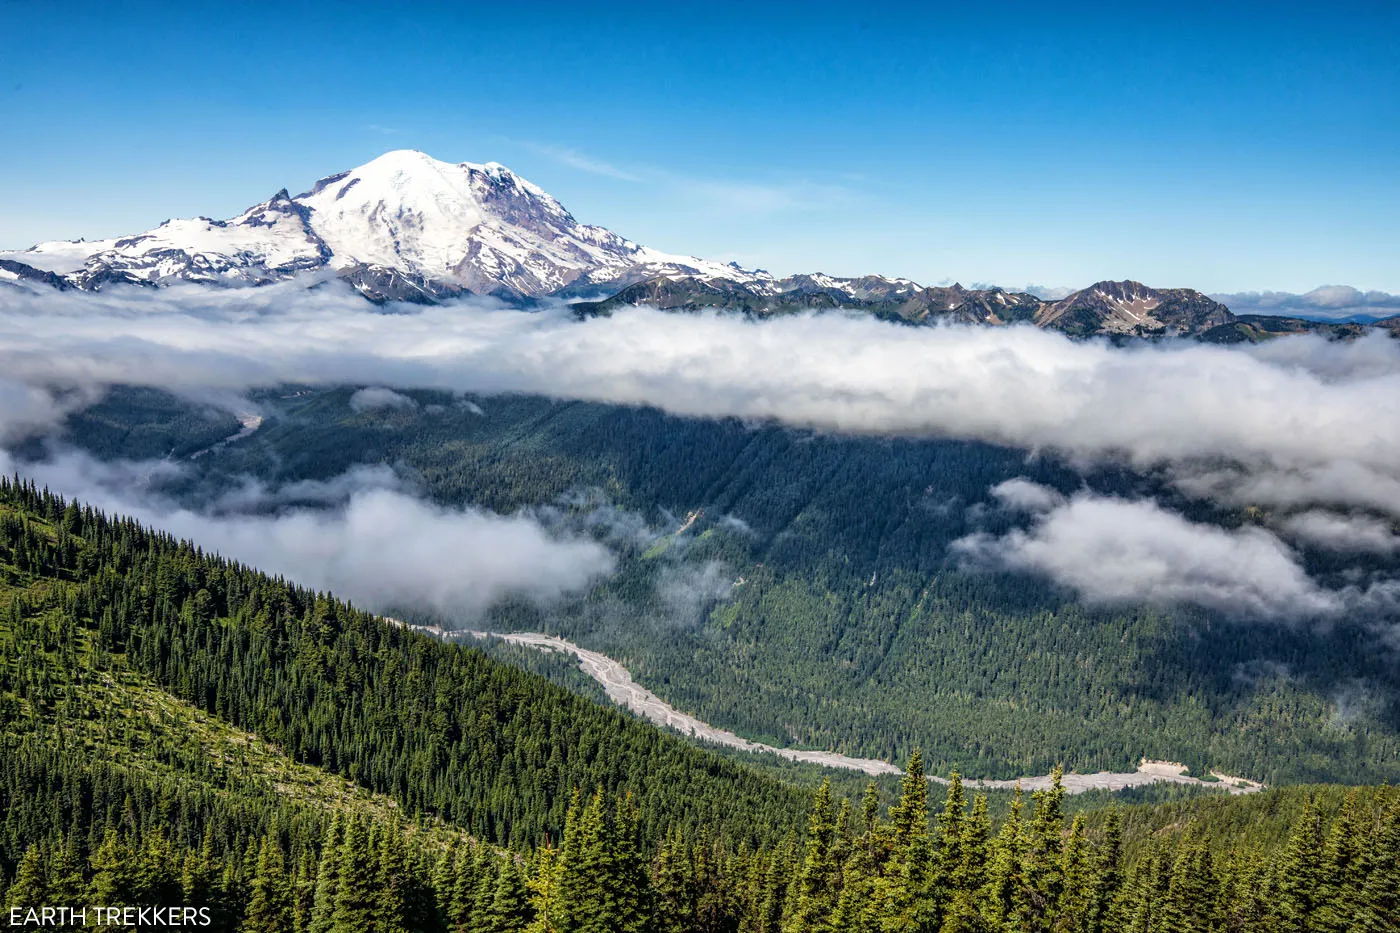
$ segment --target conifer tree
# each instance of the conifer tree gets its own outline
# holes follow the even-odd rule
[[[433,865],[431,885],[435,898],[435,906],[438,917],[444,926],[449,926],[457,860],[459,856],[461,844],[460,840],[453,838],[448,845],[437,857]]]
[[[134,896],[139,904],[153,906],[172,906],[181,902],[181,882],[171,846],[161,829],[146,834],[137,859]]]
[[[316,859],[311,849],[308,847],[303,850],[292,878],[291,893],[293,908],[293,933],[307,933],[311,920],[316,882]]]
[[[217,874],[215,863],[214,840],[211,826],[206,827],[198,853],[188,852],[182,863],[180,882],[184,904],[198,907],[210,904],[215,896],[214,888]]]
[[[873,861],[871,848],[866,838],[872,830],[868,829],[853,844],[842,867],[840,891],[832,921],[833,929],[838,933],[860,933],[876,927],[878,921],[875,906],[876,867]],[[867,819],[864,824],[869,828],[874,822]]]
[[[905,773],[901,781],[901,794],[899,802],[890,811],[890,821],[892,825],[895,845],[906,850],[916,836],[925,835],[928,830],[928,787],[921,752],[916,748],[908,761]]]
[[[914,931],[936,929],[939,904],[934,900],[932,887],[936,870],[936,856],[929,830],[928,785],[920,752],[916,749],[911,756],[901,783],[901,799],[890,811],[892,830],[890,865],[877,886],[879,921],[885,931]]]
[[[1179,846],[1166,894],[1161,907],[1161,919],[1157,927],[1165,933],[1192,933],[1197,930],[1209,930],[1215,928],[1216,918],[1215,894],[1218,884],[1207,844],[1203,841],[1197,840]]]
[[[555,921],[555,907],[559,876],[559,851],[552,846],[545,845],[536,850],[533,870],[529,875],[527,883],[532,920],[528,929],[529,933],[556,933],[559,929]]]
[[[983,902],[983,914],[989,929],[996,931],[1019,929],[1024,912],[1023,877],[1022,872],[1023,850],[1023,797],[1018,783],[1006,820],[1003,823],[992,846],[985,895]]]
[[[1089,926],[1090,933],[1111,933],[1124,925],[1120,896],[1123,885],[1121,860],[1122,834],[1121,813],[1115,805],[1109,811],[1105,819],[1102,837],[1096,854],[1092,887],[1092,902]]]
[[[501,866],[491,906],[486,915],[482,928],[483,933],[521,933],[528,927],[531,917],[527,890],[520,866],[512,859],[506,859]]]
[[[942,812],[938,818],[938,844],[935,876],[933,880],[937,889],[950,893],[957,888],[960,880],[966,869],[967,854],[964,849],[967,824],[966,801],[961,775],[955,769],[951,774]]]
[[[284,933],[293,926],[293,906],[289,880],[286,876],[281,846],[267,836],[263,836],[255,869],[250,885],[248,906],[239,933]]]
[[[15,879],[8,889],[4,903],[6,908],[18,908],[41,907],[49,904],[49,882],[48,861],[39,843],[33,843],[25,849],[18,868]]]
[[[1062,847],[1059,867],[1061,883],[1057,901],[1051,913],[1050,928],[1059,933],[1087,933],[1093,905],[1093,866],[1086,836],[1084,816],[1080,814],[1073,820],[1069,834]]]
[[[376,825],[371,844],[375,851],[374,875],[376,884],[375,929],[379,933],[407,933],[406,919],[409,905],[413,899],[411,867],[401,824],[396,814],[385,826]]]
[[[589,893],[584,889],[586,883],[578,871],[583,859],[584,812],[581,791],[575,788],[566,812],[564,828],[557,863],[557,879],[553,894],[553,922],[561,933],[572,933],[577,927],[574,914],[586,909],[585,900]]]
[[[475,893],[478,885],[477,864],[477,855],[472,845],[463,845],[458,850],[454,859],[452,884],[447,919],[449,929],[460,931],[468,930],[472,921],[475,902]]]
[[[991,834],[991,825],[986,794],[980,794],[975,797],[971,813],[964,822],[961,844],[962,858],[951,878],[951,895],[939,933],[989,933],[990,929],[986,921],[986,890]]]
[[[1329,830],[1323,853],[1323,867],[1314,926],[1319,933],[1344,933],[1351,928],[1361,910],[1362,891],[1366,881],[1364,851],[1366,840],[1357,815],[1357,793],[1353,791],[1347,795],[1340,813]]]
[[[74,906],[82,906],[87,892],[82,859],[75,834],[71,833],[65,837],[49,859],[48,886],[48,896],[53,903]]]
[[[991,822],[988,810],[988,800],[986,794],[978,794],[974,799],[971,813],[964,826],[963,849],[963,860],[953,880],[955,888],[960,891],[973,892],[980,890],[985,883],[989,853],[988,849],[991,839]]]
[[[862,800],[862,832],[867,837],[875,831],[879,817],[880,799],[877,785],[872,781],[867,783]]]
[[[785,920],[784,933],[829,933],[838,898],[839,865],[835,862],[836,826],[828,779],[822,783],[815,796],[809,820],[806,853],[799,877],[796,902],[791,915]]]
[[[1322,871],[1322,850],[1320,817],[1310,795],[1305,800],[1303,811],[1277,864],[1275,875],[1278,894],[1276,905],[1275,922],[1280,933],[1310,933]]]
[[[478,846],[473,872],[475,884],[473,889],[468,930],[484,924],[493,904],[502,864],[502,857],[485,846]],[[567,927],[561,926],[561,930],[567,930]]]
[[[626,794],[616,805],[613,827],[606,857],[606,884],[610,887],[613,933],[642,933],[651,914],[650,882],[640,829],[640,817],[633,798]],[[703,842],[697,846],[700,860],[704,858]],[[698,859],[692,858],[692,866]]]
[[[1025,911],[1021,919],[1028,933],[1050,930],[1053,920],[1053,912],[1062,891],[1061,852],[1063,823],[1062,804],[1064,793],[1062,783],[1063,768],[1057,766],[1052,772],[1051,788],[1033,793],[1034,813],[1026,829],[1024,860],[1024,881]]]
[[[652,874],[652,886],[655,898],[657,933],[686,933],[694,925],[696,910],[695,893],[690,882],[692,870],[689,864],[690,850],[677,828],[672,828],[667,833],[658,851]]]
[[[376,860],[370,848],[370,830],[363,817],[353,816],[345,824],[337,870],[337,883],[332,920],[331,933],[359,933],[372,929],[379,918],[379,910],[382,902],[376,889]]]
[[[1369,836],[1363,848],[1363,871],[1366,879],[1361,890],[1357,929],[1366,933],[1377,933],[1394,930],[1400,917],[1400,871],[1395,870],[1400,864],[1400,806],[1392,806],[1383,814],[1379,824]]]
[[[135,906],[135,877],[133,869],[134,856],[130,848],[119,837],[115,829],[108,828],[101,844],[90,860],[92,873],[89,902],[96,906]]]
[[[316,875],[316,881],[308,933],[330,933],[334,923],[334,913],[338,895],[344,824],[342,814],[338,810],[331,819],[322,843],[321,857]]]
[[[762,897],[758,916],[749,933],[780,933],[784,920],[793,910],[795,883],[795,842],[789,836],[767,861],[766,872],[763,883]]]

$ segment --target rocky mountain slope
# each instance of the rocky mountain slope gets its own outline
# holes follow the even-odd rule
[[[576,305],[581,314],[605,314],[624,306],[647,305],[664,309],[689,311],[720,309],[764,316],[814,309],[850,308],[869,312],[881,317],[917,324],[939,322],[998,325],[1026,322],[1078,336],[1107,335],[1142,336],[1197,336],[1236,320],[1227,307],[1190,289],[1154,289],[1133,281],[1101,282],[1056,301],[1046,301],[1028,293],[1006,291],[999,288],[967,289],[958,284],[925,288],[914,285],[860,294],[849,284],[860,280],[832,280],[816,289],[801,280],[811,277],[797,276],[756,285],[733,281],[703,281],[693,277],[652,279],[626,288],[607,300]]]

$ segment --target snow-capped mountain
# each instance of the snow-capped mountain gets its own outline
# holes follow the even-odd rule
[[[614,289],[658,275],[724,279],[764,286],[771,277],[731,265],[662,252],[634,243],[602,227],[580,224],[556,199],[500,164],[446,163],[414,150],[392,151],[353,170],[324,178],[303,194],[291,198],[286,189],[230,220],[171,220],[139,235],[89,242],[51,242],[0,257],[40,270],[54,272],[78,288],[93,289],[111,282],[161,284],[180,280],[222,285],[259,285],[314,268],[334,269],[372,297],[432,297],[464,291],[515,297]]]
[[[414,150],[391,151],[355,169],[321,179],[308,192],[292,197],[285,189],[227,221],[199,218],[167,221],[142,234],[97,241],[55,241],[0,255],[0,286],[100,289],[111,282],[155,286],[181,281],[223,286],[256,286],[319,270],[345,281],[370,300],[429,303],[471,292],[522,301],[548,296],[588,299],[574,305],[580,314],[597,314],[637,303],[672,310],[723,310],[759,316],[844,307],[914,324],[952,322],[998,325],[1029,323],[1079,336],[1191,336],[1230,342],[1324,327],[1311,321],[1238,319],[1224,305],[1190,289],[1154,289],[1133,281],[1104,281],[1056,300],[997,288],[925,287],[907,279],[872,276],[842,278],[816,273],[777,278],[764,271],[653,250],[601,227],[579,223],[555,198],[498,163],[446,163]]]

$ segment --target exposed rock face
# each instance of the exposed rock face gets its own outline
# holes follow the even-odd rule
[[[1112,334],[1147,336],[1195,335],[1234,320],[1228,308],[1199,292],[1188,289],[1154,289],[1133,281],[1098,283],[1055,302],[1043,305],[1033,317],[1036,324],[1075,335]]]
[[[63,278],[51,272],[35,268],[19,261],[8,259],[0,259],[0,281],[23,282],[29,282],[47,286],[62,290],[68,289],[72,286]]]

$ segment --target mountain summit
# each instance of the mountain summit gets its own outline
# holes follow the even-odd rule
[[[5,257],[33,268],[58,273],[78,288],[94,289],[110,282],[153,284],[182,281],[229,285],[263,285],[309,269],[332,268],[373,298],[431,298],[464,291],[514,298],[533,298],[564,291],[609,292],[657,275],[750,280],[762,275],[698,258],[669,254],[638,245],[606,229],[579,223],[555,198],[499,163],[447,163],[415,150],[391,151],[357,168],[321,179],[309,191],[291,198],[285,189],[230,220],[171,220],[139,235],[89,242],[50,242]]]

